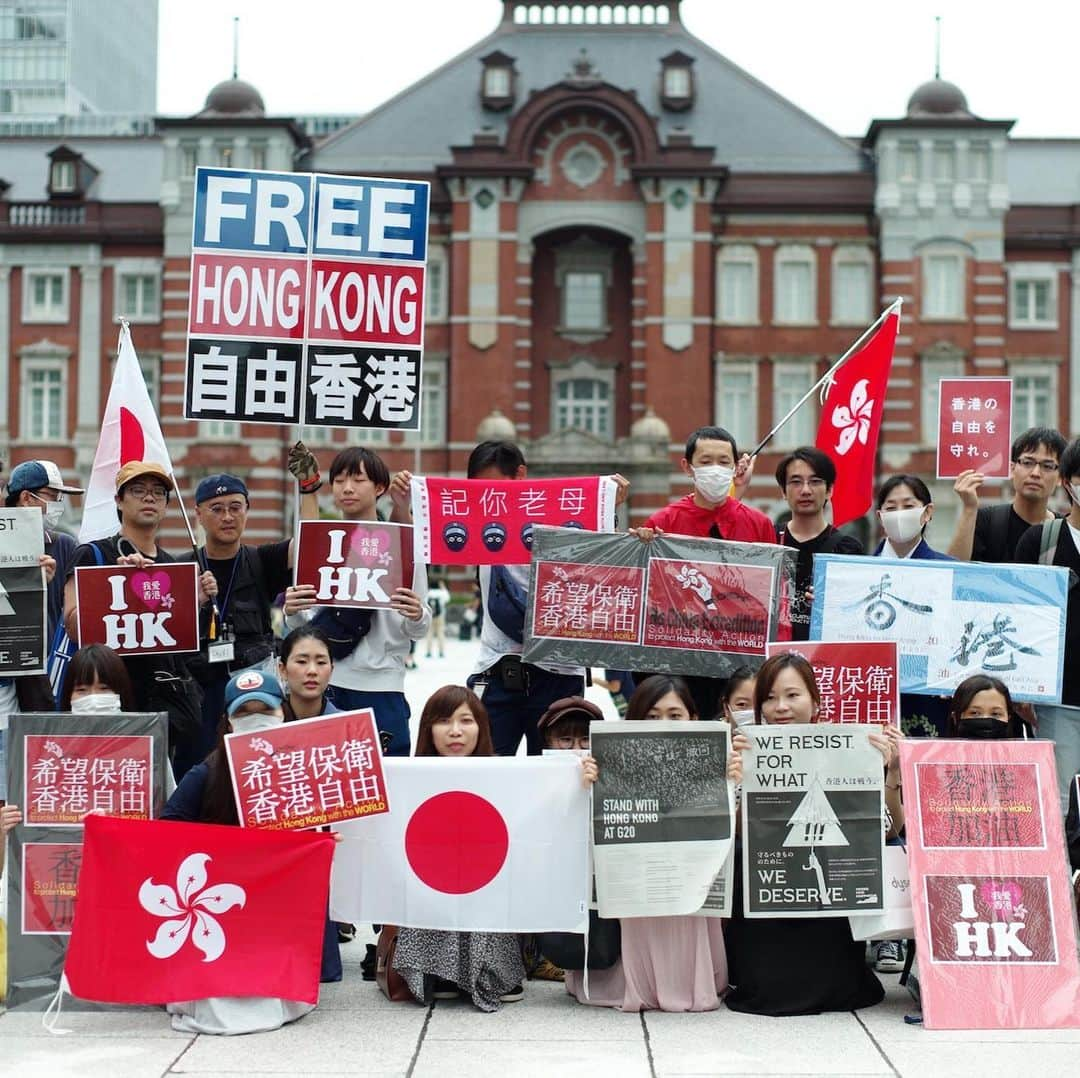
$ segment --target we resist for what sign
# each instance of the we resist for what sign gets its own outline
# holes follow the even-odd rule
[[[415,431],[419,428],[429,184],[413,181],[199,167],[196,172],[184,414],[187,418]]]
[[[395,588],[411,585],[411,569],[406,584],[405,561],[411,561],[411,527],[380,522],[351,522],[303,521],[299,524],[295,563],[295,584],[316,587],[316,600],[320,605],[372,609],[389,608]]]
[[[199,651],[198,610],[198,570],[195,563],[179,562],[139,569],[132,566],[94,566],[76,567],[75,575],[78,632],[80,645],[102,644],[122,655],[183,653]]]
[[[845,916],[882,911],[884,904],[884,760],[870,742],[868,729],[827,723],[743,727],[752,744],[743,754],[744,913],[749,917]]]

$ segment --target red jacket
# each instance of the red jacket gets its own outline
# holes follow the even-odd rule
[[[775,526],[765,514],[730,497],[712,509],[702,508],[695,504],[693,494],[689,494],[659,510],[646,520],[644,526],[675,535],[706,538],[718,536],[710,531],[714,524],[719,538],[730,541],[773,543],[778,542]]]

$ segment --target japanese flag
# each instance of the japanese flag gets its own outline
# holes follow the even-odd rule
[[[564,757],[452,759],[429,758],[385,759],[384,766],[389,800],[393,807],[390,814],[338,826],[343,839],[336,850],[331,881],[331,919],[351,923],[384,923],[430,929],[521,933],[547,931],[583,932],[587,926],[589,798],[581,783],[580,760],[572,753]]]
[[[135,459],[161,464],[169,474],[174,474],[169,452],[136,355],[127,323],[122,323],[119,337],[118,356],[102,423],[102,429],[84,502],[79,541],[85,543],[116,534],[115,478],[122,465]]]

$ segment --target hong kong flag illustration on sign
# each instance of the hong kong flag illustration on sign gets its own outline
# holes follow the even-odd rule
[[[524,760],[412,758],[383,761],[392,813],[339,826],[343,840],[335,854],[331,894],[331,917],[349,923],[385,923],[444,930],[513,932],[554,931],[582,932],[587,921],[589,800],[581,784],[579,759],[572,754]]]
[[[268,996],[313,1003],[317,1002],[330,864],[333,854],[333,837],[323,833],[277,833],[168,821],[130,821],[92,815],[87,818],[75,918],[64,971],[73,995],[82,999],[126,1004],[160,1004],[218,996]]]

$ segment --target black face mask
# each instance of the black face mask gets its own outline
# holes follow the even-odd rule
[[[1008,737],[1008,723],[992,718],[975,717],[960,720],[958,724],[959,736],[965,739],[977,739],[981,740],[1002,739]]]

